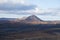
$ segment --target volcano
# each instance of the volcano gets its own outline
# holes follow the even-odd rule
[[[36,16],[34,15],[32,15],[28,17],[25,19],[25,21],[30,22],[37,22],[44,21],[42,20]]]

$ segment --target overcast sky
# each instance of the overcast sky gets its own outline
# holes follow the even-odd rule
[[[33,14],[38,16],[40,18],[44,20],[60,20],[60,0],[0,0],[0,18],[20,18],[27,15],[28,16]]]

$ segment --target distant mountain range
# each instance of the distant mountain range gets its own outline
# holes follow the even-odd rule
[[[13,23],[18,22],[24,23],[35,24],[60,24],[60,21],[46,21],[42,20],[36,16],[34,15],[32,15],[28,17],[24,17],[20,19],[18,18],[0,18],[0,22],[1,22],[5,21],[4,22],[8,21]]]

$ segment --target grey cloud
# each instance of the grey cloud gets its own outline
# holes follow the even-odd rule
[[[49,8],[48,11],[41,13],[39,15],[51,15],[51,16],[55,16],[57,15],[60,14],[60,8],[54,8],[54,9],[50,9],[51,11],[49,11]],[[48,12],[49,11],[49,12]]]
[[[10,11],[13,10],[29,10],[37,8],[36,7],[36,5],[28,5],[16,4],[9,4],[5,3],[7,4],[0,4],[0,10]]]

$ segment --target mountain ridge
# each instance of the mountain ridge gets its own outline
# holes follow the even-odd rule
[[[0,20],[1,22],[6,21],[14,23],[18,22],[22,23],[26,23],[29,24],[27,23],[32,24],[60,24],[60,21],[46,21],[42,20],[35,15],[30,15],[32,16],[29,16],[25,18],[26,17],[19,19],[21,18],[0,18]]]

